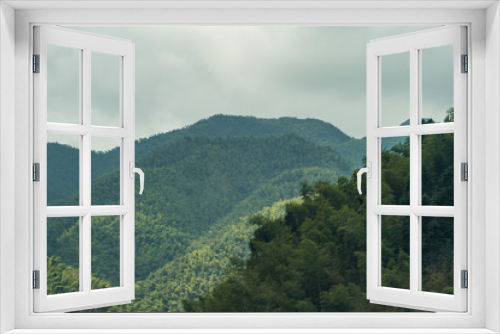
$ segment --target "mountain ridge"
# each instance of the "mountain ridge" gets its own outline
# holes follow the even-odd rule
[[[285,117],[274,119],[264,119],[251,116],[239,116],[218,114],[202,120],[178,130],[158,134],[135,141],[136,161],[150,152],[163,145],[186,137],[201,136],[221,138],[228,137],[263,137],[273,135],[295,135],[302,138],[310,143],[329,147],[338,153],[349,164],[354,167],[361,167],[361,159],[365,153],[364,139],[357,139],[350,137],[335,126],[320,120],[310,118],[304,119]],[[79,154],[78,149],[64,144],[54,143],[48,143],[47,150],[49,168],[47,170],[48,184],[54,188],[49,187],[48,204],[57,204],[60,200],[77,191],[79,183],[78,176],[78,165]],[[105,152],[92,152],[92,179],[94,180],[118,167],[120,155],[118,147]],[[64,190],[60,191],[63,184]]]
[[[330,148],[312,144],[294,134],[276,136],[211,138],[205,137],[186,137],[161,146],[137,160],[136,165],[143,169],[146,179],[144,195],[136,196],[136,207],[137,279],[143,279],[154,269],[173,259],[188,247],[192,239],[207,231],[221,217],[225,216],[261,186],[283,174],[282,183],[261,190],[268,205],[289,195],[296,196],[297,192],[291,193],[290,188],[299,189],[302,180],[312,181],[325,178],[326,172],[317,172],[317,168],[329,170],[328,179],[333,179],[351,172],[351,166]],[[63,262],[75,267],[78,262],[78,232],[77,226],[73,226],[70,232],[58,237],[58,225],[49,225],[51,240],[55,245],[49,255],[61,256]],[[119,202],[119,193],[113,185],[119,180],[120,172],[116,169],[92,181],[92,203],[107,204]],[[112,221],[103,220],[93,230],[102,229],[102,233],[112,233]],[[93,272],[99,277],[117,283],[117,275],[107,275],[104,267]],[[106,244],[92,245],[97,254],[105,254]],[[251,211],[262,208],[260,204],[247,209]],[[261,202],[260,195],[251,202]],[[302,168],[305,172],[289,173]]]

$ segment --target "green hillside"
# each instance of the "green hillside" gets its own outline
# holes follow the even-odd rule
[[[136,163],[147,175],[144,195],[136,197],[136,280],[143,280],[152,272],[175,258],[184,254],[193,240],[210,230],[211,226],[232,211],[256,190],[261,192],[246,202],[249,207],[240,207],[239,216],[245,216],[279,200],[297,196],[297,187],[302,180],[335,179],[339,175],[347,173],[350,168],[332,149],[311,144],[293,135],[282,136],[225,138],[187,137],[162,146],[142,157]],[[64,233],[57,231],[58,226],[54,225],[50,230],[52,244],[48,247],[51,255],[61,256],[68,265],[77,267],[78,261],[78,226],[74,226]],[[118,181],[119,171],[113,171],[95,180],[92,185],[93,203],[116,203],[119,193],[110,185]],[[93,229],[100,240],[112,240],[117,233],[112,227],[115,217],[102,217]],[[106,261],[100,261],[93,266],[93,274],[115,284],[119,281],[118,272],[113,273]],[[110,243],[96,242],[92,245],[94,254],[115,254],[108,261],[116,261],[116,249],[112,252]],[[265,184],[277,177],[279,182],[265,188]],[[323,169],[330,172],[319,172],[313,168]]]
[[[79,150],[71,146],[59,143],[49,142],[47,145],[47,203],[50,205],[68,205],[69,202],[68,197],[73,195],[71,205],[79,205],[78,197],[74,194],[78,191],[79,183],[79,164],[80,154]],[[91,152],[91,157],[92,165],[91,176],[93,180],[119,167],[120,152],[117,148],[106,152]]]
[[[48,273],[47,276],[47,294],[49,295],[79,291],[79,271],[76,269],[62,262],[60,257],[48,257],[47,262]],[[92,289],[101,289],[110,287],[110,283],[104,280],[98,278],[92,275],[91,280],[91,285]]]
[[[315,119],[299,119],[293,118],[263,119],[247,116],[216,115],[207,119],[201,120],[182,129],[156,135],[136,141],[136,161],[159,147],[186,137],[217,137],[221,138],[230,137],[263,137],[271,135],[296,135],[310,143],[329,147],[341,155],[344,160],[353,168],[360,167],[361,159],[365,153],[364,139],[353,139],[331,124]],[[48,193],[48,203],[57,203],[62,200],[67,201],[67,196],[76,192],[78,188],[78,164],[79,154],[77,150],[69,146],[55,143],[48,143],[48,160],[49,164],[48,173],[49,188]],[[117,168],[120,154],[116,148],[106,152],[92,152],[92,176],[93,180]],[[74,196],[73,200],[77,203],[78,199]]]
[[[294,134],[213,137],[198,135],[178,138],[153,149],[135,162],[147,173],[145,193],[136,197],[136,298],[131,304],[90,311],[95,312],[176,312],[183,311],[206,312],[289,312],[390,311],[401,310],[370,304],[366,299],[366,198],[357,194],[355,173],[351,164],[328,146],[315,144]],[[423,218],[422,232],[427,236],[423,239],[422,285],[425,291],[453,293],[453,220],[449,218]],[[422,193],[425,205],[453,205],[453,134],[427,136],[422,137],[422,173],[427,176]],[[78,275],[78,222],[70,217],[48,224],[49,281],[51,294],[74,291]],[[403,217],[392,216],[383,218],[382,235],[382,285],[408,289],[409,257],[408,224]],[[118,217],[97,217],[92,219],[92,275],[97,287],[117,286],[118,282],[119,236]],[[407,204],[409,196],[409,141],[399,141],[395,146],[382,152],[382,204]],[[118,200],[115,184],[119,175],[119,171],[109,171],[92,182],[93,202],[107,204]],[[363,145],[362,140],[348,139],[340,144],[346,149]],[[70,203],[76,199],[69,195],[64,201]],[[352,174],[350,179],[340,176]]]
[[[138,283],[140,293],[131,304],[115,306],[105,310],[109,312],[184,312],[182,301],[186,299],[191,300],[198,294],[207,292],[223,279],[232,266],[236,265],[239,258],[246,258],[249,254],[249,241],[256,227],[249,223],[251,217],[240,217],[226,225],[213,229],[210,234],[199,237],[185,254],[168,263],[154,272],[145,280]],[[262,209],[257,214],[272,218],[277,218],[284,215],[284,206],[291,201],[281,201]]]
[[[189,136],[227,137],[244,136],[264,136],[273,135],[294,134],[302,138],[311,143],[328,146],[348,142],[351,138],[333,125],[316,119],[300,119],[288,117],[276,119],[265,119],[249,116],[215,115],[205,119],[201,120],[193,124],[182,129],[155,135],[148,138],[139,140],[136,149],[136,156],[141,155],[169,141]]]
[[[47,204],[54,204],[63,199],[65,199],[69,196],[74,194],[78,190],[79,184],[79,177],[80,173],[79,168],[79,151],[71,146],[55,143],[47,143]],[[73,202],[70,202],[71,205],[79,205],[78,197],[74,197]]]
[[[232,262],[236,264],[225,278],[208,292],[200,295],[194,300],[187,299],[183,302],[185,311],[196,312],[335,312],[412,311],[371,304],[366,298],[366,196],[359,196],[356,187],[356,173],[349,179],[342,177],[335,183],[319,182],[313,185],[303,184],[301,193],[302,201],[287,204],[285,217],[272,218],[260,215],[255,216],[250,220],[256,227],[249,244],[251,255]],[[422,290],[453,295],[453,218],[422,217]],[[426,136],[422,139],[423,153],[422,174],[432,176],[423,196],[427,205],[453,205],[449,198],[453,191],[453,146],[452,133],[442,135]],[[409,217],[383,216],[381,232],[382,240],[382,286],[409,289]],[[382,204],[407,204],[409,193],[409,140],[382,153]]]

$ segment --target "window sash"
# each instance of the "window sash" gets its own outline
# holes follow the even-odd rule
[[[72,311],[117,304],[129,303],[135,296],[134,259],[134,199],[134,180],[129,177],[129,163],[134,161],[135,134],[134,129],[134,47],[131,42],[57,27],[35,26],[34,47],[34,54],[40,54],[40,73],[34,75],[35,144],[34,149],[34,161],[39,162],[41,171],[40,182],[34,183],[34,270],[40,270],[40,289],[33,289],[35,312]],[[47,123],[47,48],[49,44],[80,50],[80,124]],[[80,217],[79,229],[79,292],[47,295],[47,217]],[[47,206],[47,134],[59,134],[76,135],[80,137],[79,180],[80,206]],[[91,52],[98,52],[120,56],[120,126],[115,128],[111,127],[93,126],[91,122]],[[120,215],[120,287],[92,290],[91,285],[91,216],[108,216]],[[97,206],[91,204],[91,142],[92,136],[120,138],[120,205]]]
[[[467,289],[461,289],[461,270],[467,270],[467,182],[460,182],[460,164],[467,161],[467,127],[466,123],[467,95],[467,76],[460,72],[460,55],[467,53],[465,39],[466,27],[444,27],[426,31],[386,38],[370,42],[367,47],[367,161],[372,167],[372,177],[367,180],[367,297],[372,303],[434,311],[467,311]],[[430,124],[420,125],[421,113],[420,78],[421,74],[419,50],[451,44],[454,46],[454,98],[455,118],[453,123]],[[454,296],[421,291],[421,216],[454,217]],[[423,206],[418,203],[421,197],[421,135],[454,133],[454,207]],[[410,57],[410,125],[397,127],[381,127],[380,80],[381,56],[395,54],[409,51]],[[410,290],[385,287],[381,286],[381,273],[382,269],[381,256],[381,218],[383,214],[410,216]],[[381,137],[410,136],[410,206],[381,205]]]

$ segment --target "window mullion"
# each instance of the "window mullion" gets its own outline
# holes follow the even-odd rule
[[[418,49],[412,48],[410,51],[410,126],[411,130],[410,137],[410,206],[412,213],[410,216],[410,290],[413,294],[418,291],[419,285],[420,259],[420,241],[419,224],[420,218],[412,211],[419,203],[420,188],[419,171],[420,170],[419,137],[414,131],[419,123],[419,94],[420,90],[419,75],[420,68],[419,64]]]
[[[83,216],[80,229],[80,235],[81,245],[80,249],[81,265],[81,284],[84,292],[90,293],[91,289],[91,216],[89,211]],[[82,122],[84,127],[90,128],[91,124],[91,49],[83,49],[82,80]],[[91,204],[91,137],[90,130],[82,136],[82,167],[82,177],[81,196],[84,207],[90,208]]]

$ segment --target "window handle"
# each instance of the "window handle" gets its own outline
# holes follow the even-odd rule
[[[130,174],[129,174],[131,179],[134,179],[134,173],[135,173],[139,174],[140,180],[140,189],[139,194],[142,195],[144,188],[144,172],[139,168],[135,168],[133,162],[130,162],[129,164],[130,170]]]
[[[367,177],[370,178],[371,178],[371,162],[367,162],[367,167],[363,168],[360,169],[357,173],[357,188],[360,195],[362,194],[361,186],[362,180],[362,175],[363,173],[367,173]]]

